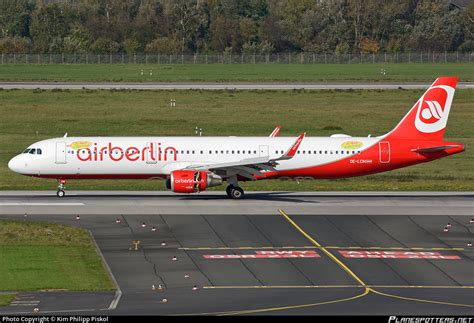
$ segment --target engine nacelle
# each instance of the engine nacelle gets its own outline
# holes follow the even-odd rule
[[[191,193],[200,192],[205,190],[209,187],[221,185],[222,183],[222,178],[219,176],[213,173],[205,171],[187,170],[175,170],[177,171],[172,171],[169,178],[167,178],[166,187],[172,191],[178,193]]]

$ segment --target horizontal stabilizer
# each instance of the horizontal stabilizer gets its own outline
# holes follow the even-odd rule
[[[456,148],[460,148],[462,146],[460,145],[446,145],[444,146],[439,146],[420,148],[416,149],[412,149],[411,151],[419,153],[426,153],[437,152],[442,151],[446,149]]]

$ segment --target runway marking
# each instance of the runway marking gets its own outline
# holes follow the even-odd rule
[[[38,203],[31,203],[23,202],[19,202],[17,203],[0,203],[0,206],[77,206],[86,205],[83,203]]]
[[[181,250],[195,251],[220,250],[249,250],[272,249],[319,249],[323,248],[328,249],[355,249],[378,250],[415,250],[432,251],[436,250],[441,251],[464,251],[465,248],[456,247],[450,248],[428,247],[422,247],[424,248],[416,247],[375,247],[353,246],[344,247],[336,246],[324,246],[322,247],[312,246],[256,246],[252,247],[248,246],[242,247],[181,247],[176,249]]]
[[[312,250],[301,250],[283,251],[279,250],[275,251],[261,250],[262,251],[255,251],[255,254],[243,254],[235,255],[237,254],[225,255],[203,255],[202,257],[209,260],[228,259],[267,259],[300,258],[320,258],[320,255],[316,251]]]
[[[345,271],[361,285],[365,287],[366,285],[359,277],[327,249],[323,247],[314,239],[308,234],[286,214],[283,210],[279,209],[279,213],[295,228],[302,234],[311,242],[316,246],[320,248],[321,252],[322,251],[331,259]]]
[[[353,288],[383,288],[406,289],[474,289],[474,286],[448,286],[440,285],[442,286],[430,285],[368,285],[362,286],[364,285],[285,285],[254,285],[246,286],[244,285],[240,286],[203,286],[203,289],[330,289]]]
[[[345,258],[358,259],[430,259],[457,260],[462,259],[456,255],[443,255],[439,252],[435,252],[431,251],[430,252],[406,251],[377,251],[359,250],[355,251],[349,250],[341,250],[337,251]]]

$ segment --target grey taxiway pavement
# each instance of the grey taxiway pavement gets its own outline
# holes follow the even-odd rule
[[[19,293],[13,305],[1,308],[0,313],[31,313],[33,307],[38,307],[41,313],[56,312],[115,314],[346,314],[474,315],[474,301],[473,248],[468,245],[474,238],[474,192],[447,193],[443,192],[397,193],[376,192],[330,193],[247,192],[245,201],[228,200],[222,192],[206,192],[196,195],[176,195],[164,192],[68,192],[65,198],[59,199],[51,192],[17,192],[0,192],[0,219],[11,219],[52,222],[84,227],[90,230],[118,286],[118,293]],[[132,250],[132,240],[140,240],[139,250]]]
[[[430,86],[431,82],[421,83],[402,82],[394,83],[387,82],[335,83],[331,82],[311,83],[224,83],[201,83],[197,82],[189,83],[122,83],[100,82],[7,82],[0,82],[0,88],[7,89],[65,89],[123,89],[146,90],[223,90],[227,89],[244,90],[282,90],[305,89],[309,90],[360,89],[425,89]],[[458,89],[470,89],[474,88],[474,82],[460,82],[457,86]]]

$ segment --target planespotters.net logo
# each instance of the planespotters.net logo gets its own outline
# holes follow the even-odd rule
[[[441,130],[446,127],[448,117],[455,90],[454,88],[444,85],[438,85],[430,88],[419,101],[415,122],[415,126],[420,132],[427,133],[433,133]]]
[[[388,322],[389,323],[474,323],[474,317],[404,317],[390,316]]]

